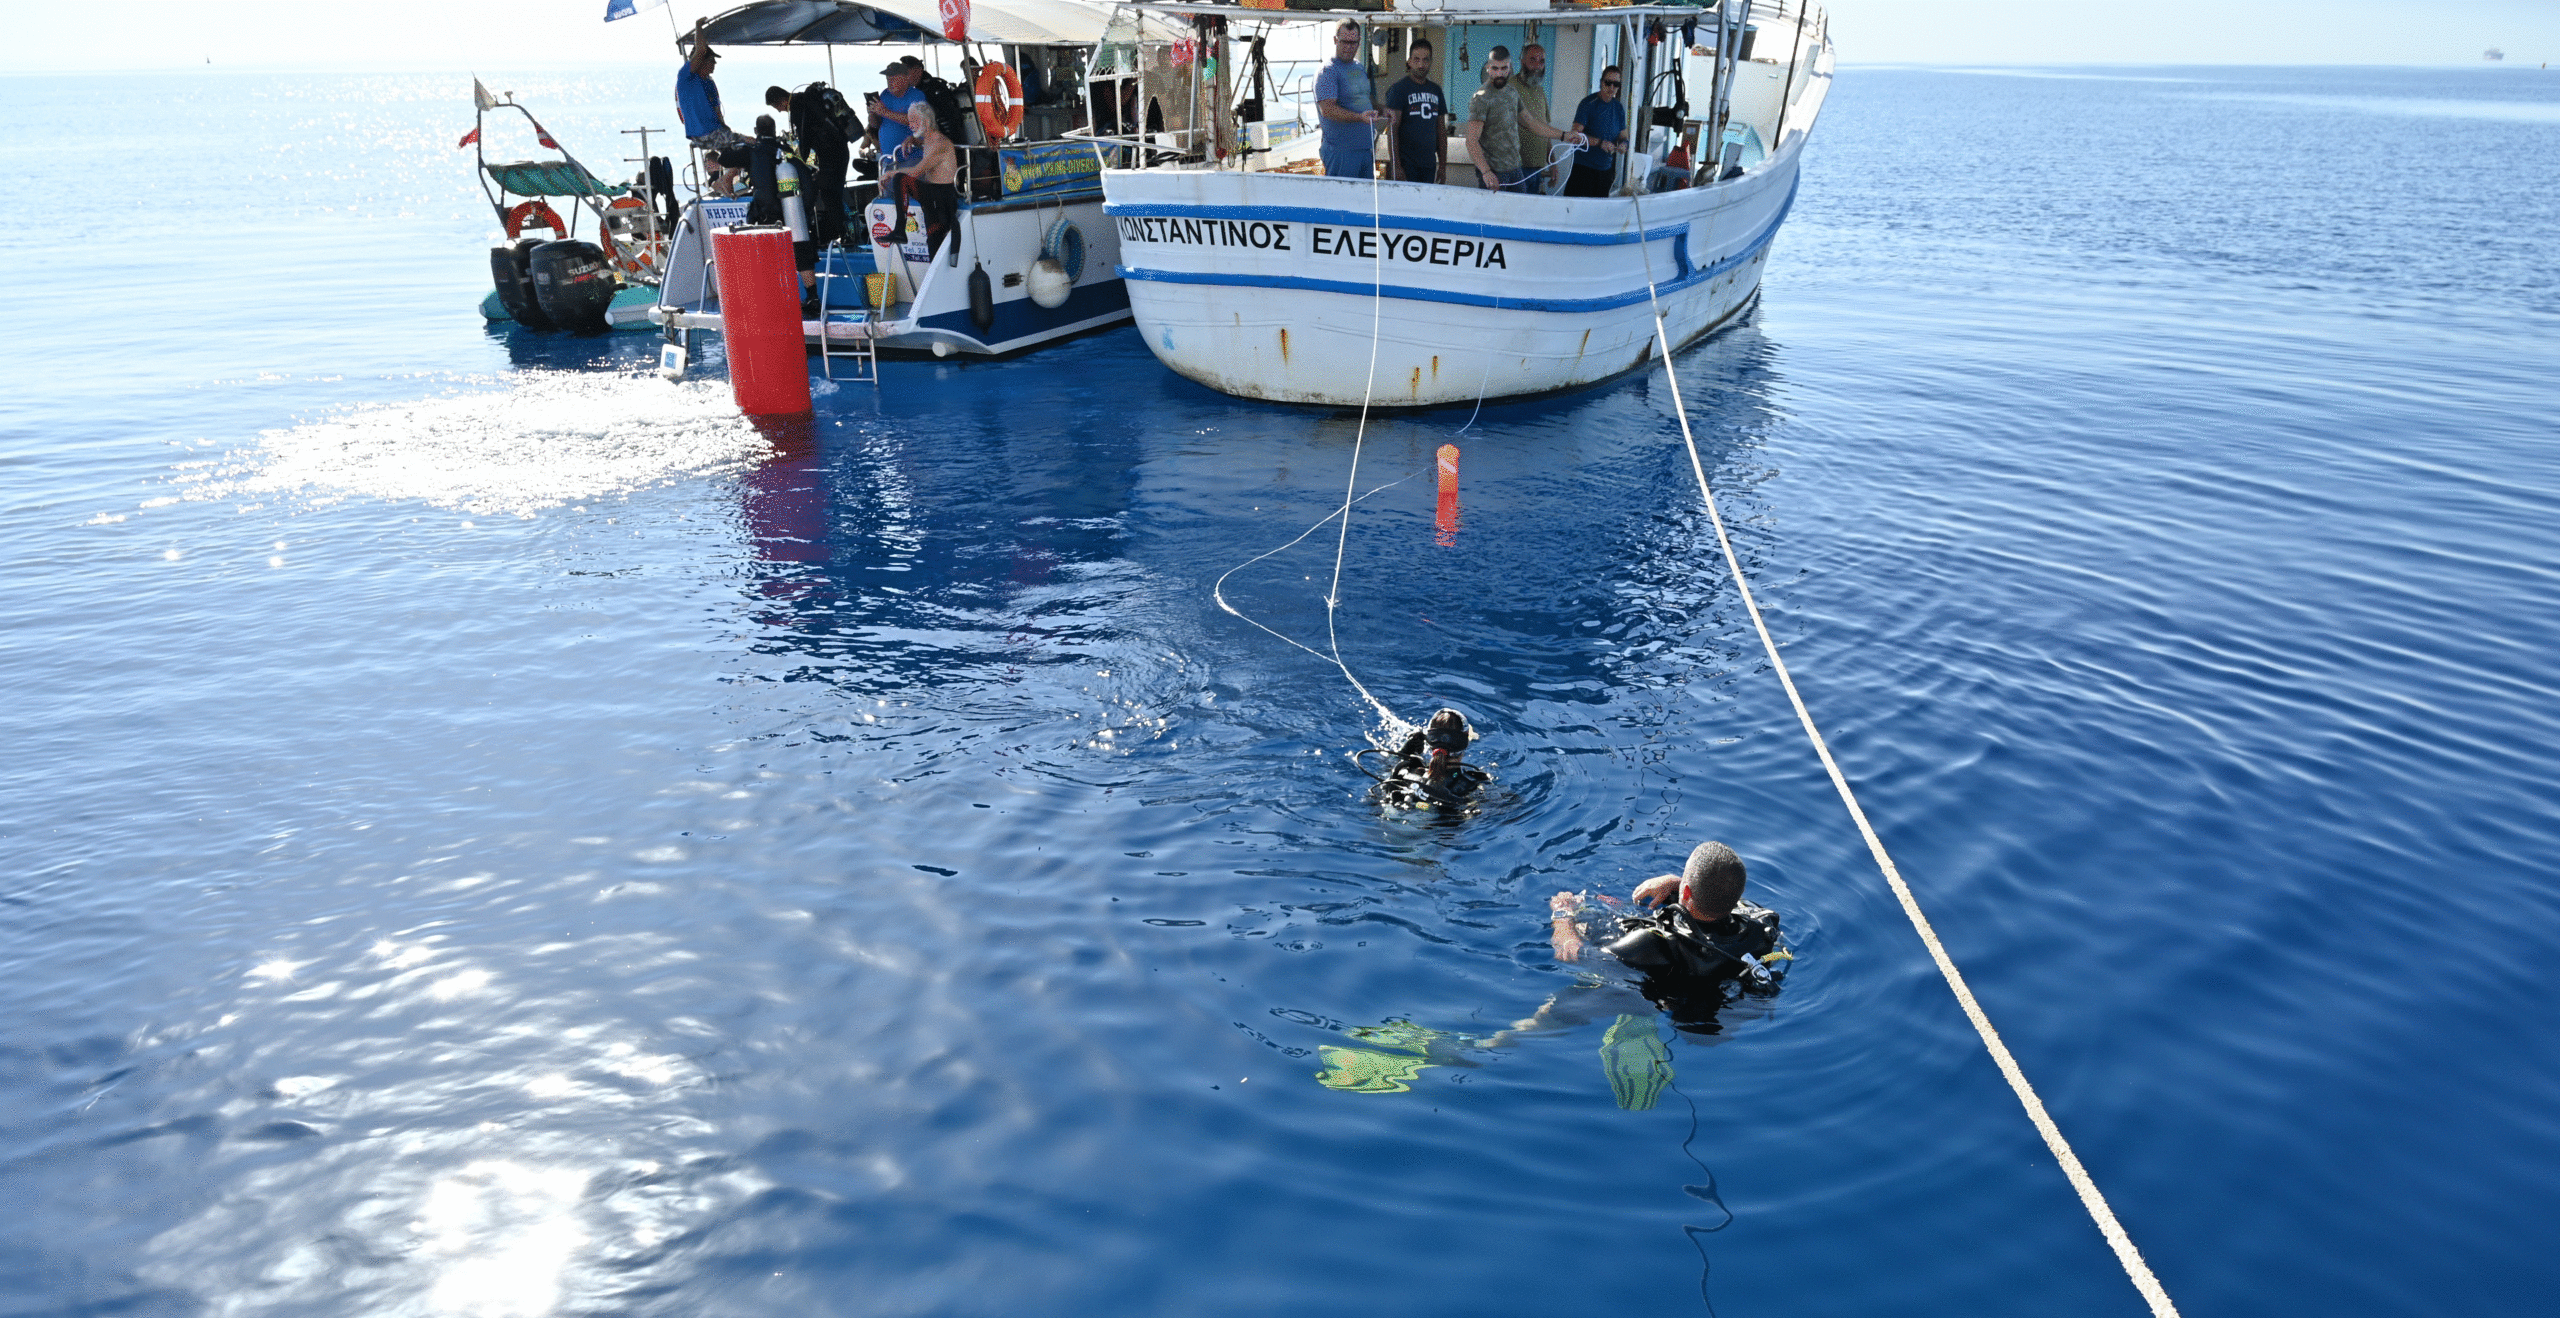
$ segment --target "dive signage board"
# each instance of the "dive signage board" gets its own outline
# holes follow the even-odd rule
[[[1100,165],[1092,147],[1075,143],[1048,143],[1019,148],[1003,148],[998,153],[1004,195],[1009,197],[1036,196],[1097,189],[1100,182]]]

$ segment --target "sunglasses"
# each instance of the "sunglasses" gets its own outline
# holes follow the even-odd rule
[[[1615,80],[1604,80],[1601,85],[1605,88],[1619,88],[1623,85],[1621,81]]]

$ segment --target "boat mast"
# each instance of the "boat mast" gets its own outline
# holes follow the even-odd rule
[[[1720,180],[1728,166],[1725,135],[1730,129],[1730,95],[1741,58],[1741,47],[1748,29],[1752,0],[1729,0],[1718,16],[1718,33],[1713,104],[1714,142],[1712,178]]]

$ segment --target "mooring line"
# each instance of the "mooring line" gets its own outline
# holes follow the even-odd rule
[[[1812,745],[1885,878],[1959,1004],[2133,1284],[2157,1318],[2176,1318],[2178,1311],[2042,1101],[1935,932],[1866,815],[1803,700],[1781,656],[1739,562],[1703,466],[1672,363],[1672,351],[1650,261],[1649,244],[1640,242],[1657,345],[1693,473],[1727,565],[1768,657]],[[1631,192],[1638,234],[1646,232],[1639,193]]]
[[[1335,564],[1325,602],[1330,657],[1358,692],[1382,718],[1390,742],[1409,733],[1415,726],[1397,716],[1361,683],[1341,657],[1336,622],[1342,572],[1358,474],[1373,395],[1382,326],[1384,246],[1380,245],[1373,253],[1373,320],[1368,371],[1355,437],[1355,447],[1342,506]],[[1373,160],[1370,171],[1372,178],[1372,231],[1381,229],[1381,187]],[[1374,154],[1375,135],[1370,139]]]

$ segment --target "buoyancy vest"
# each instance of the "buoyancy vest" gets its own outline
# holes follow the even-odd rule
[[[1758,961],[1779,946],[1779,917],[1775,912],[1743,899],[1726,919],[1703,925],[1677,904],[1651,914],[1619,916],[1621,935],[1608,949],[1624,964],[1648,974],[1697,979],[1741,978],[1759,980],[1771,978]]]

